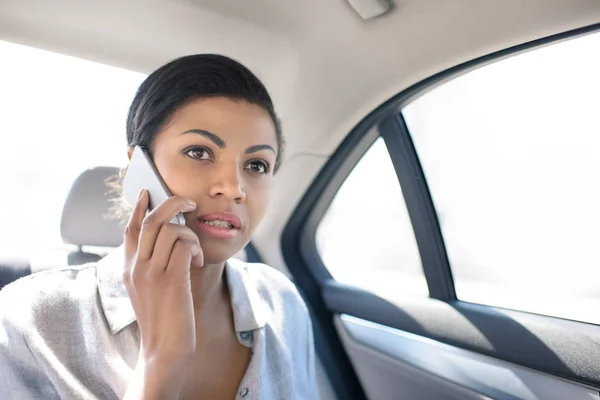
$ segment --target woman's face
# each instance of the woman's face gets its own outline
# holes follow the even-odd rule
[[[194,201],[197,205],[196,210],[186,215],[186,225],[196,233],[203,249],[206,264],[215,264],[225,261],[245,246],[264,216],[268,206],[275,162],[278,149],[274,124],[268,112],[261,107],[244,101],[236,101],[221,97],[199,99],[191,102],[176,111],[170,120],[158,133],[151,148],[155,164],[171,193]]]

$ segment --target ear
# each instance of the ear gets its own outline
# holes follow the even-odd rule
[[[127,152],[128,159],[130,162],[134,149],[134,147],[128,147]]]

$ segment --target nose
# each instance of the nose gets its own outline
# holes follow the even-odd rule
[[[215,198],[222,197],[236,202],[237,203],[243,203],[246,199],[246,193],[242,186],[242,181],[238,170],[237,165],[223,165],[213,171],[213,178],[209,192],[210,196]]]

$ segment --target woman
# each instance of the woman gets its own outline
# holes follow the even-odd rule
[[[314,375],[314,351],[311,322],[305,305],[290,280],[267,266],[229,259],[246,245],[268,209],[273,175],[281,163],[282,133],[271,99],[262,83],[247,68],[228,58],[215,55],[193,55],[174,60],[151,74],[141,85],[130,108],[127,124],[128,156],[136,145],[147,150],[174,197],[147,213],[149,195],[143,190],[128,220],[123,246],[96,264],[39,273],[17,281],[0,291],[0,399],[118,399],[310,399],[318,397]],[[185,214],[185,227],[168,223],[178,213]]]

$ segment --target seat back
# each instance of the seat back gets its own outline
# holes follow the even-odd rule
[[[28,261],[24,259],[18,258],[0,258],[0,290],[5,286],[14,281],[20,278],[31,274],[31,267]]]
[[[102,166],[86,170],[75,180],[65,202],[61,222],[61,235],[65,243],[76,245],[77,249],[69,254],[67,260],[69,265],[78,265],[99,260],[102,256],[94,252],[87,251],[88,247],[115,248],[121,245],[123,241],[123,227],[119,220],[106,218],[110,208],[109,188],[106,183],[107,179],[119,173],[119,168]]]

